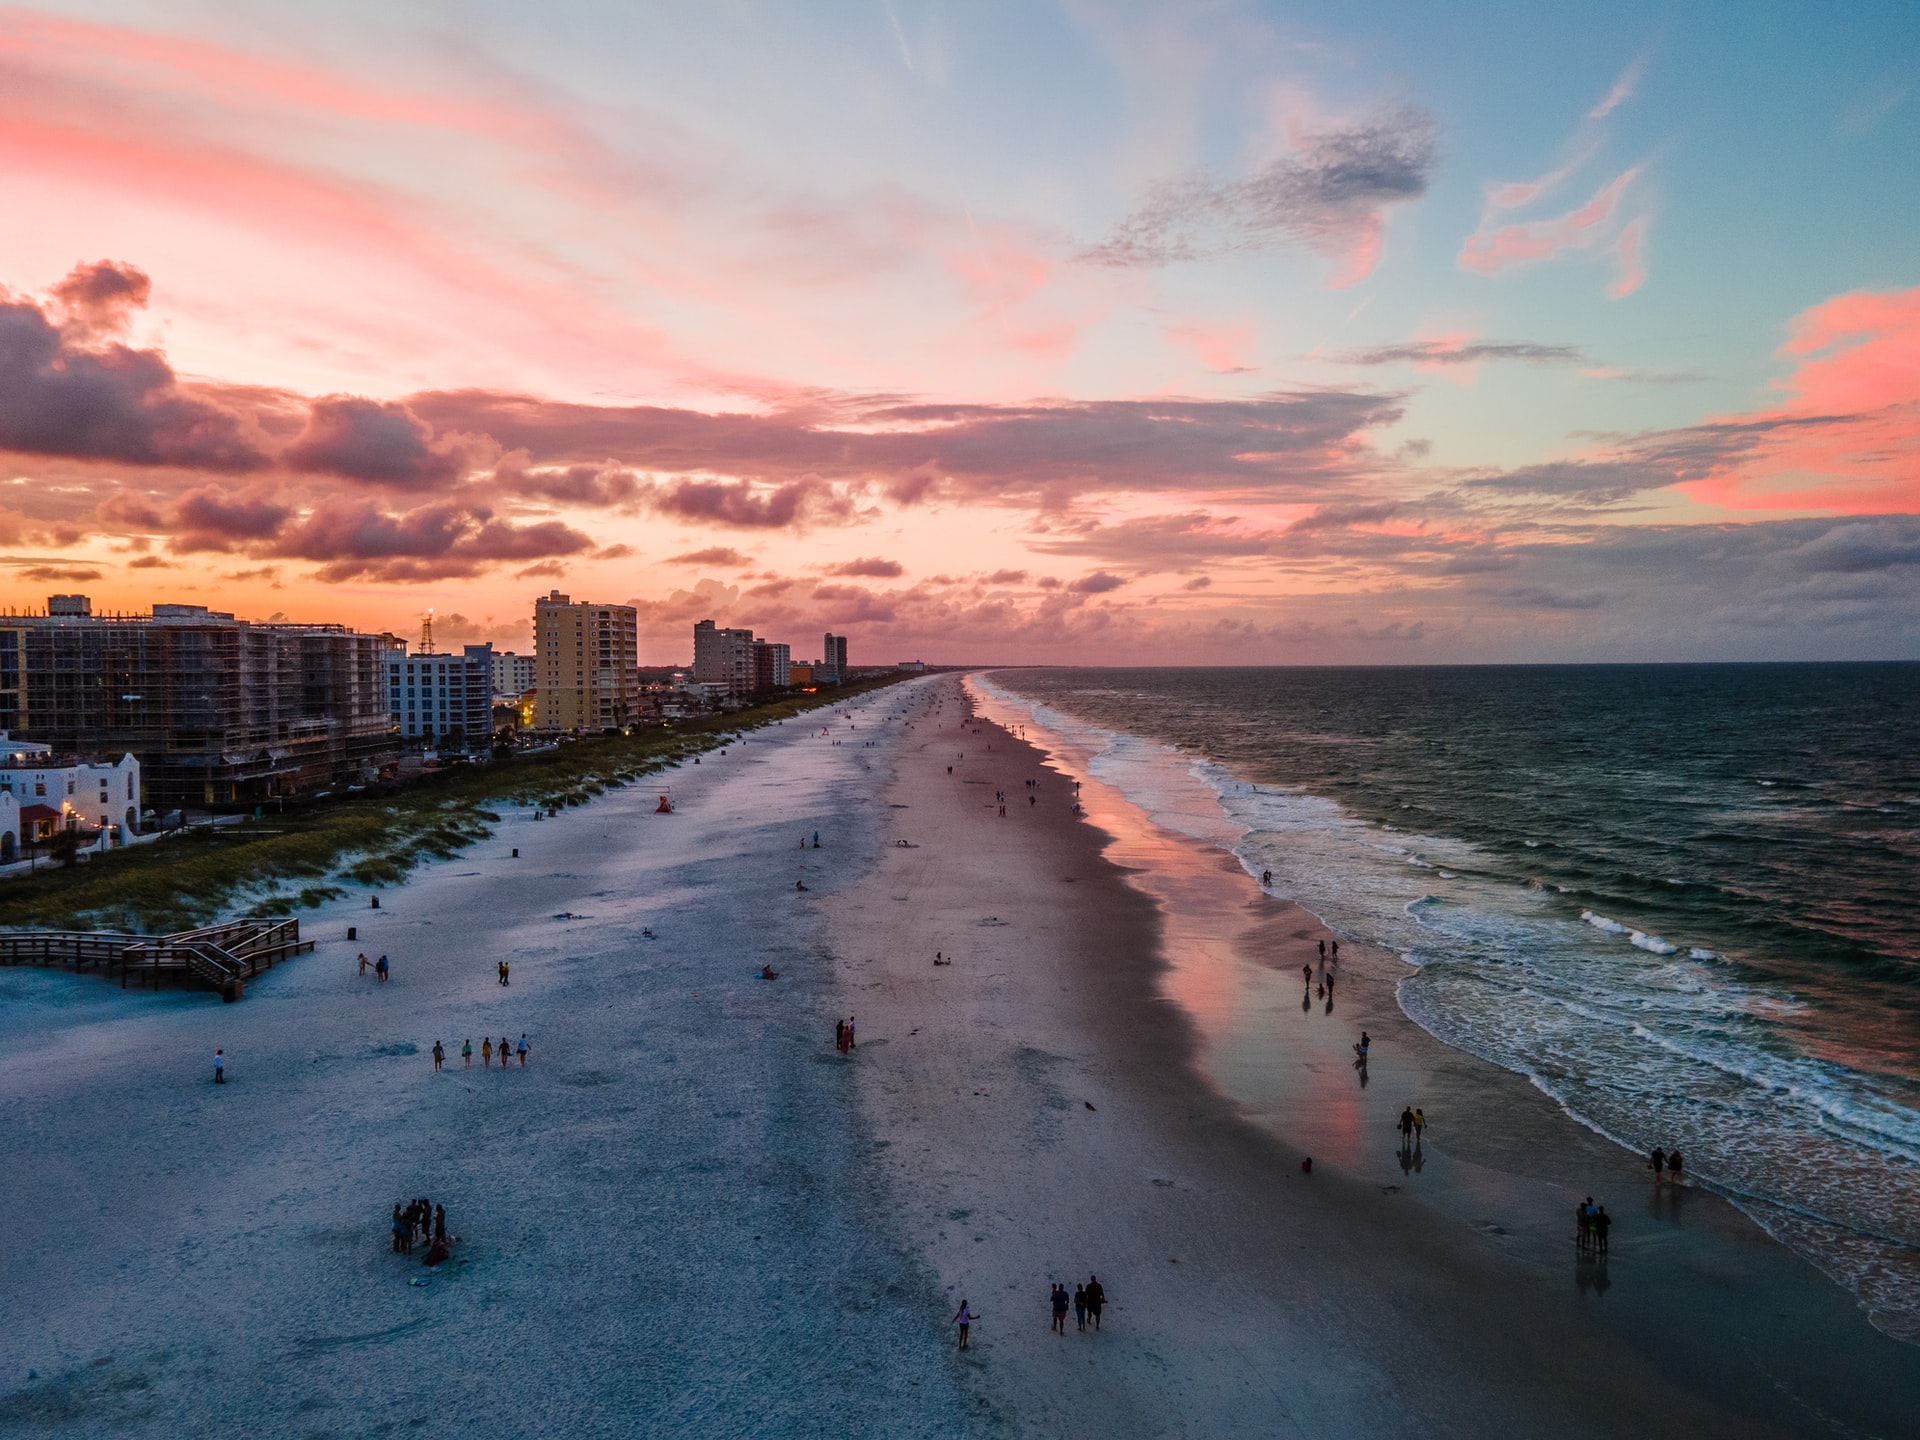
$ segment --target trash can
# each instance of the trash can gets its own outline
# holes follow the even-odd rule
[[[347,928],[346,939],[351,942],[357,940],[357,926],[351,926]]]
[[[236,977],[227,979],[224,983],[222,989],[223,1003],[233,1003],[238,1001],[243,997],[244,989],[242,980]]]

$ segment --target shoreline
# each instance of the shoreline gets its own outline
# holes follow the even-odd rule
[[[1901,1237],[1879,1229],[1826,1221],[1814,1212],[1704,1178],[1696,1171],[1681,1190],[1652,1192],[1680,1204],[1679,1196],[1695,1192],[1713,1195],[1851,1296],[1876,1329],[1905,1345],[1920,1345],[1920,1332],[1912,1328],[1912,1304],[1905,1274],[1848,1251],[1847,1237],[1905,1248]],[[1370,969],[1372,979],[1392,984],[1395,1014],[1448,1053],[1469,1057],[1536,1092],[1557,1114],[1612,1148],[1593,1152],[1595,1161],[1609,1174],[1618,1172],[1616,1151],[1644,1169],[1646,1152],[1612,1133],[1601,1120],[1582,1112],[1568,1096],[1536,1072],[1511,1066],[1473,1046],[1473,1033],[1451,1038],[1429,1027],[1407,1003],[1408,986],[1419,984],[1427,972],[1382,947],[1360,947],[1348,936],[1342,942]],[[1184,833],[1209,845],[1252,881],[1260,862],[1248,853],[1241,823],[1227,812],[1219,784],[1195,778],[1193,795],[1158,796],[1153,803],[1170,805]],[[1084,771],[1094,757],[1084,741],[1046,728],[1046,723],[1023,713],[1019,717],[1042,728],[1051,746]],[[983,698],[1021,713],[1040,702],[994,685],[990,676],[980,678],[995,694]],[[1114,797],[1135,827],[1159,828],[1162,822],[1117,789]],[[1497,1146],[1496,1162],[1508,1169],[1525,1169],[1527,1161],[1509,1143]],[[1796,1228],[1831,1234],[1834,1243],[1798,1244],[1790,1235]],[[1335,929],[1299,901],[1293,901],[1329,939]],[[1469,1136],[1484,1153],[1498,1138]],[[1162,743],[1140,735],[1141,742],[1157,748]],[[1203,818],[1192,809],[1196,803],[1210,813]]]
[[[1363,1425],[1446,1433],[1648,1434],[1894,1433],[1920,1392],[1915,1352],[1871,1328],[1852,1298],[1714,1195],[1676,1191],[1675,1214],[1645,1218],[1631,1204],[1650,1189],[1637,1160],[1567,1117],[1525,1079],[1443,1045],[1400,1012],[1394,993],[1398,957],[1345,955],[1335,1025],[1300,1026],[1298,953],[1325,932],[1302,908],[1265,899],[1230,854],[1159,829],[1077,766],[982,723],[963,747],[957,686],[915,742],[951,750],[938,767],[904,748],[888,803],[915,851],[883,851],[880,871],[841,900],[893,911],[880,936],[867,915],[842,914],[834,937],[878,994],[861,1000],[914,1042],[865,1070],[861,1094],[876,1132],[902,1136],[887,1152],[895,1185],[949,1291],[984,1313],[971,1363],[981,1395],[1029,1427],[1087,1417],[1118,1433],[1350,1433]],[[1076,1251],[1119,1255],[1096,1266],[1114,1301],[1103,1359],[1047,1360],[1040,1311],[1048,1269]],[[1606,1266],[1574,1262],[1570,1210],[1584,1192],[1540,1169],[1578,1172],[1582,1185],[1626,1199]],[[1419,1171],[1401,1171],[1392,1123],[1405,1093],[1435,1120]],[[1355,1086],[1348,1045],[1364,1023],[1377,1037],[1368,1088]],[[1607,1404],[1588,1406],[1566,1369],[1570,1353],[1606,1384]],[[994,913],[992,969],[972,980],[964,958]],[[1067,816],[1067,776],[1081,780],[1092,824]],[[1015,801],[1005,822],[978,798],[1010,786]],[[952,1109],[1012,1112],[993,1125],[963,1125]],[[995,1307],[1031,1304],[1033,1318],[995,1326]],[[1024,770],[1043,777],[1042,807],[1025,806]],[[934,971],[931,952],[960,946],[963,965]],[[939,1200],[978,1189],[993,1197],[987,1209]],[[1143,1345],[1162,1372],[1154,1384],[1142,1379]]]

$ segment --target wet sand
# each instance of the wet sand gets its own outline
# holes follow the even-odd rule
[[[1268,897],[1220,850],[1159,830],[1064,755],[1060,764],[990,724],[962,725],[968,701],[954,681],[900,755],[878,870],[824,906],[865,1040],[860,1092],[904,1227],[942,1279],[950,1311],[964,1295],[982,1317],[964,1367],[988,1430],[1003,1433],[1613,1435],[1902,1435],[1920,1412],[1920,1353],[1874,1331],[1850,1297],[1711,1194],[1653,1189],[1638,1160],[1575,1124],[1523,1080],[1437,1043],[1397,1011],[1398,960],[1344,951],[1331,1016],[1316,993],[1303,1012],[1300,973],[1327,934],[1306,911]],[[1097,1271],[1111,1299],[1102,1334],[1050,1335],[1045,1303],[1050,1280],[1081,1281]],[[1591,1192],[1617,1217],[1606,1263],[1576,1258],[1572,1207]],[[1404,1168],[1394,1121],[1405,1103],[1421,1104],[1435,1127]],[[1364,1026],[1375,1040],[1364,1088],[1349,1048]],[[1093,819],[1071,816],[1072,776]]]

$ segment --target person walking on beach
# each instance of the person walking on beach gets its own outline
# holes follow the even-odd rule
[[[1096,1275],[1091,1275],[1085,1289],[1088,1312],[1095,1330],[1101,1330],[1101,1316],[1106,1298],[1104,1290]]]
[[[498,982],[500,986],[505,987],[509,985],[510,968],[508,960],[503,959],[498,962],[497,970]]]
[[[1403,1148],[1410,1146],[1414,1127],[1414,1119],[1411,1107],[1406,1107],[1403,1111],[1398,1121],[1398,1127],[1402,1138]]]
[[[1414,1139],[1416,1146],[1420,1143],[1426,1123],[1422,1108],[1416,1107],[1413,1112]]]
[[[1084,1287],[1076,1284],[1073,1294],[1073,1306],[1075,1314],[1077,1330],[1083,1333],[1086,1329],[1087,1319],[1086,1299]]]
[[[491,1068],[493,1049],[490,1037],[484,1037],[481,1049],[483,1061],[483,1068]]]
[[[223,1049],[216,1049],[213,1060],[214,1074],[214,1084],[225,1084],[224,1071],[225,1065]]]
[[[365,952],[360,952],[357,957],[357,976],[363,977],[369,970],[371,963]]]
[[[1675,1148],[1667,1154],[1667,1165],[1670,1182],[1677,1185],[1683,1183],[1683,1159],[1681,1153]]]
[[[1305,985],[1310,989],[1312,985],[1313,968],[1310,963],[1303,966],[1303,977]]]
[[[441,1041],[437,1039],[432,1048],[433,1069],[436,1074],[441,1071],[444,1059],[444,1049]]]
[[[1324,964],[1327,957],[1327,953],[1326,940],[1323,938],[1318,941],[1318,947],[1320,960]]]
[[[1364,1064],[1368,1059],[1370,1048],[1370,1035],[1363,1029],[1361,1038],[1353,1047],[1360,1063]]]
[[[384,983],[388,980],[390,972],[388,957],[384,954],[374,963],[378,983]]]
[[[1332,962],[1337,965],[1339,954],[1339,943],[1337,939],[1330,941],[1331,947],[1330,957]]]
[[[392,1213],[391,1232],[392,1236],[391,1245],[392,1253],[410,1253],[411,1225],[404,1216],[400,1202],[395,1202]]]
[[[963,1351],[969,1349],[969,1336],[970,1326],[974,1317],[969,1307],[967,1300],[963,1298],[958,1309],[949,1323],[958,1325],[958,1349]]]
[[[1069,1296],[1063,1284],[1053,1284],[1050,1295],[1050,1304],[1052,1317],[1051,1327],[1054,1332],[1063,1335],[1065,1318],[1069,1304]]]
[[[1590,1195],[1576,1208],[1576,1237],[1577,1249],[1585,1253],[1591,1246],[1592,1231],[1591,1218],[1593,1211],[1593,1201]]]
[[[525,1068],[528,1062],[529,1048],[529,1041],[527,1033],[523,1032],[518,1045],[518,1056],[521,1067]]]
[[[462,1048],[463,1069],[470,1069],[473,1050],[469,1036],[464,1040]]]
[[[1663,1182],[1667,1158],[1665,1152],[1657,1145],[1650,1154],[1649,1165],[1653,1172],[1656,1186]]]
[[[511,1045],[508,1037],[504,1035],[498,1045],[498,1053],[501,1070],[506,1071],[511,1053]]]
[[[1595,1247],[1602,1256],[1608,1252],[1608,1234],[1611,1222],[1603,1205],[1596,1209],[1591,1221],[1591,1226]]]
[[[847,1053],[846,1030],[846,1022],[842,1019],[837,1019],[835,1030],[835,1044],[837,1053],[843,1056]]]

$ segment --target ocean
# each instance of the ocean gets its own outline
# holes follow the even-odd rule
[[[1035,707],[1035,718],[1095,756],[1092,770],[1163,824],[1221,845],[1346,937],[1399,954],[1411,967],[1398,992],[1404,1013],[1440,1040],[1525,1076],[1577,1120],[1634,1151],[1680,1146],[1692,1174],[1852,1290],[1887,1332],[1920,1341],[1920,664],[997,670],[986,683]]]

